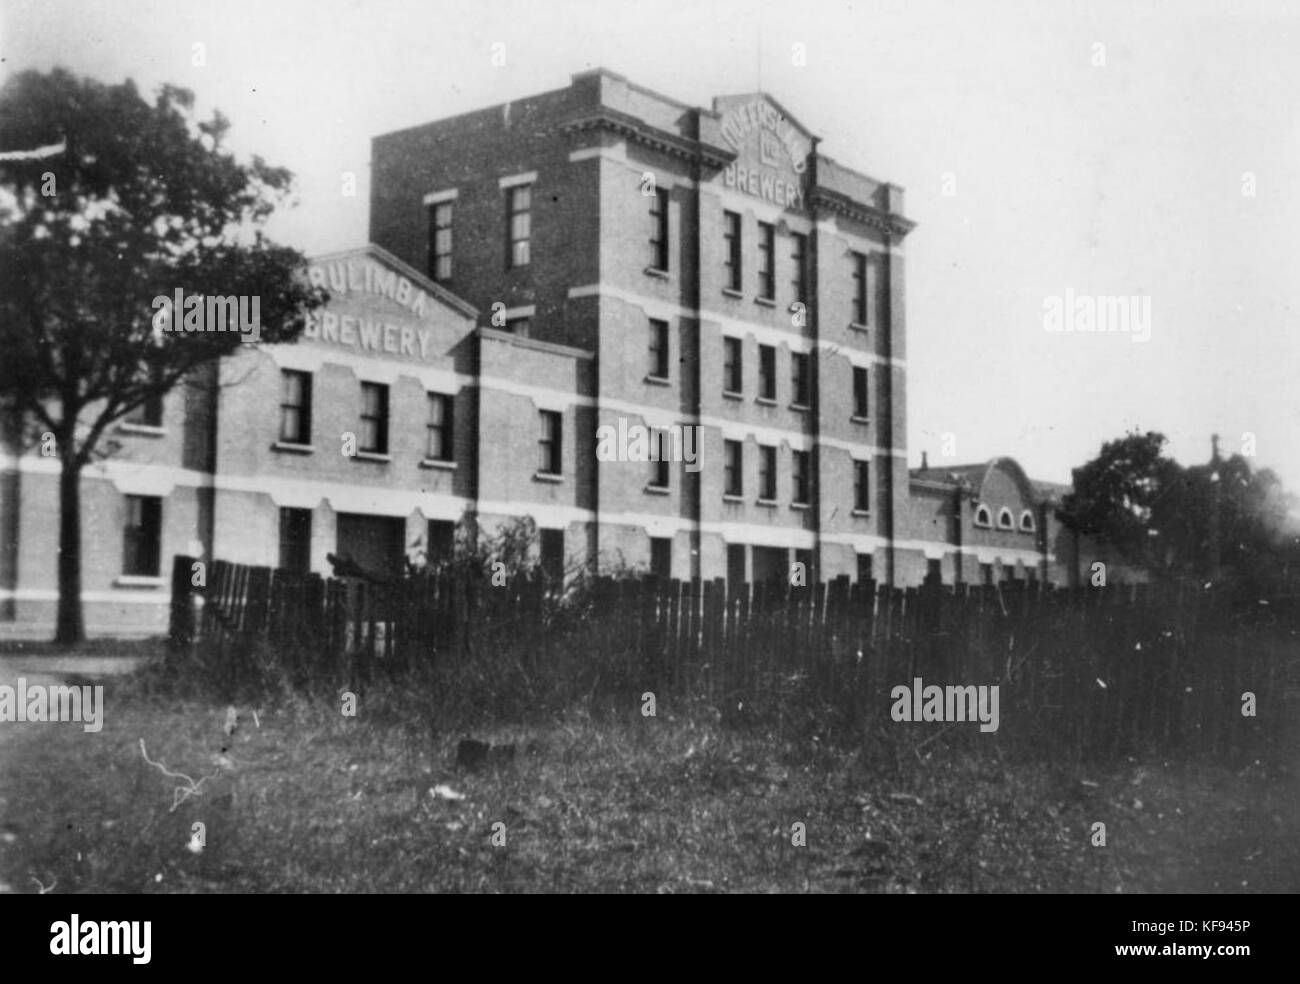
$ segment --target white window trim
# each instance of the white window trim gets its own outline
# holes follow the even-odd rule
[[[458,199],[458,189],[450,189],[426,194],[423,198],[423,204],[427,206],[445,203]]]
[[[1004,506],[1000,508],[997,519],[997,528],[1004,531],[1016,529],[1014,516],[1009,508]],[[1003,522],[1005,517],[1006,523]]]
[[[538,171],[532,171],[505,177],[499,179],[499,188],[505,189],[534,183],[538,175]]]
[[[993,518],[991,510],[986,504],[981,504],[976,508],[973,520],[974,525],[981,528],[993,528]],[[982,521],[981,515],[988,517]]]
[[[1019,528],[1021,532],[1036,532],[1036,521],[1031,510],[1025,509],[1021,515]]]

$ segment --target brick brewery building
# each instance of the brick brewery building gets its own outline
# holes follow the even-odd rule
[[[306,274],[332,294],[297,344],[249,346],[116,429],[117,454],[86,472],[83,491],[84,597],[89,631],[161,631],[166,617],[168,559],[176,552],[329,573],[328,553],[345,554],[375,571],[396,572],[412,553],[445,554],[466,513],[482,528],[525,514],[536,520],[544,566],[631,566],[675,577],[761,579],[806,563],[810,580],[841,576],[915,585],[928,575],[950,583],[1025,577],[1072,584],[1090,557],[1054,517],[1061,489],[1031,482],[1014,461],[907,470],[904,242],[910,229],[901,189],[833,162],[793,115],[764,93],[716,98],[711,109],[688,106],[597,69],[577,75],[565,89],[378,137],[374,140],[370,246],[315,260]],[[57,461],[20,451],[10,433],[0,463],[0,616],[16,627],[52,626],[56,595]],[[674,427],[695,462],[596,453],[601,434]]]

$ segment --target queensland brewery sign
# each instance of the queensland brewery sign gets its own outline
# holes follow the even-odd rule
[[[809,139],[794,123],[769,102],[760,98],[733,105],[723,112],[721,123],[722,136],[739,155],[737,161],[726,167],[723,176],[724,185],[784,207],[802,207],[803,192],[802,181],[811,147]]]

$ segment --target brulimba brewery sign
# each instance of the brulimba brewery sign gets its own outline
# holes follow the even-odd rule
[[[730,107],[721,118],[722,137],[741,156],[724,170],[723,179],[725,186],[784,207],[801,208],[803,199],[803,177],[811,147],[808,138],[772,104],[761,98]]]

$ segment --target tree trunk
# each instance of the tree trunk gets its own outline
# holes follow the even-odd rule
[[[64,452],[60,477],[60,541],[58,563],[58,582],[59,592],[55,641],[59,643],[79,643],[85,639],[81,591],[80,475],[83,466],[75,458],[72,449]]]

